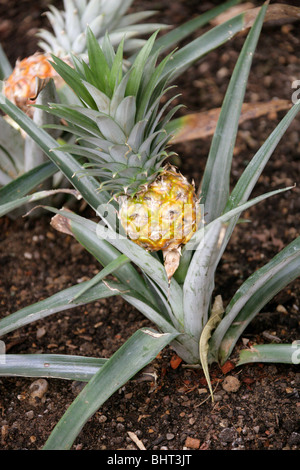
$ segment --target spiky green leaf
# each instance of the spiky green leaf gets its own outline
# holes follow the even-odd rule
[[[88,383],[63,416],[52,432],[44,447],[44,450],[64,450],[69,449],[85,424],[88,420],[110,396],[135,375],[139,371],[154,359],[159,352],[177,336],[173,334],[160,334],[153,330],[144,328],[133,334],[123,345],[101,368]]]

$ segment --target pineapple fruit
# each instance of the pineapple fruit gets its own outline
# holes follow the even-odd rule
[[[149,186],[141,190],[133,197],[126,197],[121,199],[120,216],[121,223],[129,238],[148,251],[163,251],[165,266],[169,282],[178,266],[180,259],[180,247],[188,242],[198,227],[200,219],[200,213],[194,186],[172,166],[164,166],[161,174]]]
[[[73,89],[82,102],[82,106],[53,103],[45,109],[67,122],[66,129],[78,137],[77,144],[64,146],[65,150],[86,159],[83,165],[83,174],[91,174],[100,180],[100,191],[106,190],[119,204],[118,216],[127,236],[134,242],[149,251],[162,251],[169,282],[179,263],[181,246],[185,244],[197,230],[200,219],[199,202],[193,185],[169,163],[165,164],[165,160],[173,154],[166,149],[171,136],[164,128],[180,106],[171,107],[174,95],[161,106],[161,98],[168,91],[169,73],[162,75],[166,65],[171,58],[171,53],[157,65],[158,52],[151,54],[157,33],[153,34],[139,53],[131,67],[125,72],[122,66],[123,60],[123,41],[115,53],[108,36],[101,48],[92,32],[87,29],[88,40],[89,66],[81,59],[75,59],[72,77],[69,82],[71,68],[59,58],[54,58],[53,66],[61,76]]]
[[[181,245],[187,243],[197,227],[197,221],[196,212],[197,206],[194,185],[189,183],[173,166],[165,166],[162,173],[149,186],[141,190],[133,197],[125,197],[122,202],[120,212],[120,218],[122,225],[130,239],[134,240],[137,244],[150,251],[168,250],[168,251],[176,249]]]
[[[155,13],[153,10],[125,15],[133,0],[118,0],[114,1],[108,0],[64,0],[64,10],[60,11],[50,4],[49,11],[45,13],[51,25],[53,33],[43,29],[37,34],[41,39],[39,45],[42,51],[16,62],[13,72],[4,83],[3,91],[4,95],[25,112],[32,117],[33,110],[31,106],[35,101],[38,90],[37,78],[44,80],[55,78],[59,87],[61,83],[56,73],[49,63],[52,53],[70,63],[69,59],[71,54],[86,55],[86,28],[88,24],[101,44],[106,33],[110,34],[113,46],[117,45],[126,34],[126,51],[133,52],[144,44],[145,40],[135,36],[147,34],[165,26],[153,23],[137,24]]]
[[[55,71],[49,63],[50,55],[46,55],[41,53],[36,53],[31,56],[22,60],[18,60],[12,73],[4,83],[2,91],[5,96],[32,118],[34,109],[31,106],[35,101],[39,86],[43,81],[52,78],[54,78],[58,83],[59,79]]]

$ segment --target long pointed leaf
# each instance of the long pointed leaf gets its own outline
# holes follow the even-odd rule
[[[214,279],[220,244],[220,235],[222,228],[222,224],[218,223],[212,225],[205,235],[202,243],[195,252],[191,261],[185,280],[183,287],[183,298],[185,315],[184,319],[185,323],[185,329],[186,333],[190,334],[199,340],[201,332],[207,322],[212,293],[214,288]]]
[[[191,65],[210,52],[228,41],[236,34],[244,29],[245,25],[245,14],[243,13],[218,26],[215,27],[176,51],[173,56],[173,60],[167,65],[163,73],[162,78],[171,72],[173,78],[177,77],[184,73],[188,68]]]
[[[57,148],[57,141],[42,129],[38,128],[30,118],[2,95],[0,95],[0,108],[7,114],[35,141],[62,172],[71,183],[81,194],[83,198],[87,201],[90,206],[96,210],[100,205],[105,203],[109,200],[109,196],[104,191],[100,193],[97,190],[99,186],[98,182],[92,177],[86,176],[79,178],[76,174],[82,170],[81,166],[72,155],[62,151],[56,150],[51,150]]]
[[[168,64],[163,74],[163,78],[172,72],[172,78],[177,77],[185,72],[189,66],[197,61],[213,50],[230,40],[238,33],[245,30],[253,25],[254,21],[257,17],[260,7],[245,11],[241,13],[208,31],[175,52],[172,61]],[[265,20],[278,20],[286,18],[297,18],[299,15],[299,8],[287,5],[279,4],[269,5]]]
[[[186,22],[169,32],[158,38],[156,42],[154,47],[153,52],[159,49],[163,52],[167,49],[171,49],[171,48],[194,32],[208,23],[214,18],[228,9],[233,6],[241,2],[241,0],[230,0],[225,2],[194,18]],[[132,58],[128,59],[132,61]]]
[[[258,40],[262,26],[264,17],[266,10],[266,6],[263,6],[246,40],[235,67],[224,99],[216,130],[213,137],[208,158],[203,177],[201,192],[201,196],[202,202],[205,206],[206,218],[207,223],[220,216],[224,209],[229,195],[231,165],[233,153],[241,111],[247,83],[253,56]]]
[[[0,43],[0,80],[3,80],[9,77],[13,70],[13,69]]]
[[[58,214],[52,220],[52,226],[57,229],[63,231],[75,237],[78,242],[90,253],[97,259],[102,266],[106,266],[118,258],[121,254],[119,251],[106,241],[99,239],[96,233],[97,226],[95,222],[83,218],[79,216],[73,219],[69,219]],[[135,268],[130,264],[125,264],[115,272],[115,277],[123,284],[127,286],[133,291],[139,292],[144,298],[149,300],[155,306],[155,299],[145,284],[145,282]]]
[[[0,365],[0,376],[44,377],[55,378],[88,382],[93,376],[105,363],[107,359],[88,357],[67,355],[45,354],[6,354],[1,356]]]
[[[127,256],[161,287],[169,297],[169,301],[172,307],[174,326],[180,330],[183,326],[184,318],[182,300],[182,290],[173,278],[169,287],[168,281],[164,266],[146,251],[127,238],[120,236],[116,236],[116,233],[109,230],[105,230],[103,226],[99,225],[97,227],[97,235],[101,238],[108,241],[119,250]]]
[[[300,361],[300,345],[296,341],[291,344],[276,344],[254,345],[249,349],[245,349],[240,352],[239,360],[237,365],[240,366],[249,363],[261,362],[274,363],[279,363],[292,364],[299,365]]]
[[[228,223],[234,217],[238,216],[245,210],[251,207],[267,198],[276,195],[291,189],[294,187],[285,188],[269,192],[255,198],[254,198],[247,202],[236,207],[225,213],[203,228],[205,230],[199,230],[195,233],[191,239],[184,247],[182,251],[181,259],[179,267],[175,273],[177,282],[180,284],[185,281],[184,280],[194,253],[193,252],[199,245],[202,241],[205,234],[209,229],[211,224],[219,223],[220,222],[224,224]]]
[[[26,307],[0,320],[0,336],[4,335],[28,324],[47,317],[53,314],[87,304],[99,299],[119,295],[136,308],[158,327],[161,331],[174,333],[177,332],[169,320],[165,319],[150,301],[134,290],[129,289],[127,284],[121,284],[110,280],[91,287],[91,282],[87,281],[71,287],[49,297],[49,298]],[[126,268],[124,265],[120,270]],[[75,299],[80,296],[80,299]]]
[[[275,148],[294,118],[300,110],[300,103],[293,106],[269,137],[253,158],[244,171],[241,177],[232,192],[227,202],[225,213],[231,217],[221,219],[224,223],[228,222],[227,228],[222,249],[220,251],[220,257],[226,247],[226,246],[242,211],[238,210],[235,214],[231,211],[246,202],[263,169]],[[186,273],[189,266],[192,255],[192,247],[188,247],[188,250],[184,249],[180,265],[175,275],[176,279],[180,282],[185,279]],[[198,233],[195,238],[199,237]],[[255,200],[252,201],[256,204]]]
[[[81,81],[78,72],[73,69],[73,68],[69,66],[62,60],[57,57],[53,56],[53,61],[50,62],[52,66],[57,72],[71,88],[75,91],[77,96],[82,100],[88,104],[92,109],[96,109],[94,101],[89,93]]]
[[[88,420],[101,406],[108,398],[145,366],[152,361],[161,350],[175,338],[175,335],[169,334],[160,334],[153,330],[145,329],[141,329],[132,335],[113,355],[93,377],[78,396],[61,419],[52,432],[44,447],[44,450],[65,450],[70,449],[74,441],[81,431],[83,427]]]
[[[0,217],[14,210],[15,209],[25,205],[25,204],[35,202],[50,196],[52,196],[58,193],[65,193],[73,195],[78,197],[77,191],[69,189],[61,189],[59,190],[46,190],[37,192],[27,196],[25,196],[19,199],[16,199],[10,202],[0,205]]]
[[[300,103],[293,106],[254,156],[242,174],[232,192],[226,204],[225,211],[226,212],[236,207],[247,200],[250,195],[264,168],[282,137],[293,120],[300,110]],[[222,250],[220,250],[220,256],[221,256],[229,240],[235,226],[240,216],[237,216],[232,218],[229,222],[224,239]]]
[[[164,266],[149,253],[124,236],[115,232],[102,224],[97,224],[91,221],[87,221],[83,218],[72,212],[63,210],[58,210],[52,207],[45,206],[46,209],[79,223],[82,222],[88,229],[93,231],[100,239],[108,242],[120,252],[126,255],[135,264],[139,267],[160,286],[167,296],[169,293],[169,302],[172,307],[173,319],[175,327],[182,330],[184,318],[182,300],[182,292],[181,288],[173,278],[169,287],[169,285],[166,272]]]
[[[282,289],[300,275],[300,236],[274,257],[271,261],[255,272],[246,280],[238,290],[230,302],[226,309],[225,316],[214,333],[211,342],[210,348],[211,356],[215,358],[218,356],[223,363],[226,360],[243,331],[252,320],[269,301]]]
[[[184,249],[187,253],[192,250],[197,248],[197,247],[202,240],[205,233],[211,225],[219,222],[224,223],[229,222],[231,218],[236,216],[240,214],[247,209],[268,198],[286,191],[293,189],[294,185],[289,187],[283,188],[277,190],[271,191],[262,195],[256,197],[226,212],[211,222],[202,230],[198,230],[193,236],[189,242],[185,245]]]
[[[300,102],[292,107],[277,126],[265,142],[251,160],[242,174],[231,193],[226,206],[225,210],[228,211],[235,207],[239,204],[246,201],[250,195],[263,170],[271,155],[286,131],[300,110]]]
[[[126,89],[126,95],[129,96],[129,95],[136,96],[138,91],[144,70],[146,62],[152,50],[158,31],[155,31],[150,38],[146,43],[144,47],[140,50],[134,62],[134,67],[132,72],[129,78]]]
[[[0,191],[0,204],[2,205],[13,201],[16,197],[20,198],[26,195],[44,181],[53,175],[57,171],[57,167],[50,161],[49,161],[20,176],[1,188]]]
[[[78,284],[63,290],[53,295],[48,298],[21,309],[7,316],[0,320],[0,336],[8,333],[35,321],[45,318],[53,314],[87,304],[96,300],[113,296],[124,292],[128,293],[129,289],[121,284],[110,281],[110,287],[109,287],[103,283],[91,288],[87,294],[82,295],[81,302],[73,303],[68,303],[77,293],[81,291],[85,284],[83,283]]]
[[[172,324],[170,319],[166,319],[161,313],[160,311],[155,309],[149,302],[146,302],[144,298],[137,293],[133,292],[121,294],[122,298],[133,306],[137,309],[147,318],[154,324],[158,327],[161,332],[166,333],[178,333]],[[171,319],[172,317],[170,314],[169,316]]]
[[[77,301],[85,293],[94,286],[100,282],[107,276],[112,273],[116,270],[121,268],[122,266],[130,261],[126,256],[122,255],[121,254],[118,258],[112,261],[107,265],[96,275],[89,281],[87,283],[70,301],[70,303],[71,303],[76,300]]]

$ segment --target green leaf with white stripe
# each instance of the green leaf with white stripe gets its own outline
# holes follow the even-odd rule
[[[5,377],[13,376],[14,377],[36,377],[53,378],[88,382],[93,376],[105,363],[108,359],[88,357],[67,355],[49,354],[6,354],[2,356],[0,354],[0,376]]]

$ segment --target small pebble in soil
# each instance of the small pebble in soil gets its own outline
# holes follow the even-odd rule
[[[217,394],[218,393],[214,394],[214,402],[217,402],[222,400],[223,396],[223,395],[219,393]]]
[[[199,449],[200,445],[200,440],[196,438],[192,438],[188,436],[186,439],[185,443],[185,447],[187,448],[194,449]]]
[[[232,376],[226,376],[224,380],[222,385],[223,389],[227,392],[232,392],[234,393],[238,391],[240,387],[240,382],[236,377]]]
[[[46,333],[46,329],[45,327],[41,327],[37,329],[36,336],[37,339],[41,339]]]
[[[224,428],[219,434],[219,436],[218,436],[221,442],[221,443],[225,444],[230,443],[234,441],[236,437],[236,431],[234,428],[228,427],[226,428]]]
[[[44,396],[48,390],[48,384],[47,380],[43,379],[38,379],[33,382],[32,383],[29,388],[30,392],[30,402],[34,404],[38,403]]]
[[[102,423],[106,422],[108,418],[106,418],[108,417],[104,415],[100,415],[98,419],[100,423]]]
[[[31,411],[26,412],[26,417],[30,420],[34,418],[34,414],[33,410],[29,410]]]
[[[117,423],[116,428],[117,431],[122,432],[123,432],[125,428],[124,424],[120,423]]]

